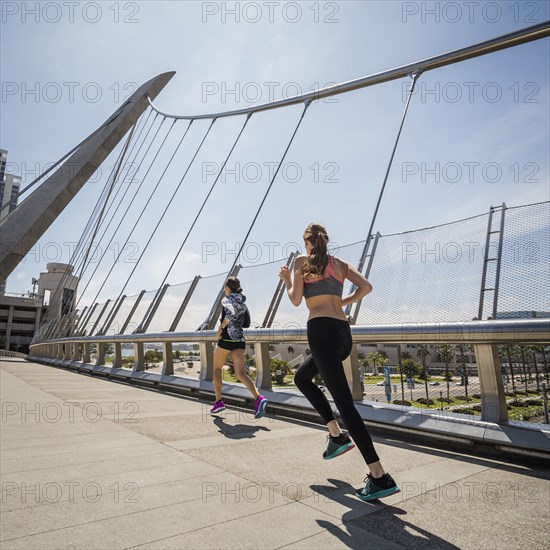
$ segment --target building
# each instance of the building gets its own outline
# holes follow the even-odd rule
[[[13,351],[28,353],[29,346],[42,323],[54,323],[63,315],[74,309],[78,282],[78,278],[72,275],[73,267],[67,264],[55,263],[48,263],[46,272],[41,273],[38,279],[38,293],[30,292],[26,295],[0,295],[0,348]]]
[[[4,174],[4,181],[0,183],[0,189],[1,205],[4,206],[11,202],[10,206],[1,211],[0,216],[0,221],[15,209],[17,205],[17,196],[19,192],[21,184],[21,177],[10,174]]]
[[[21,184],[21,178],[12,174],[6,174],[7,155],[7,151],[0,148],[0,222],[10,213],[14,210],[17,204],[17,196],[20,190]],[[0,281],[0,295],[4,294],[6,287],[6,281]],[[5,208],[2,207],[9,204],[9,206]]]

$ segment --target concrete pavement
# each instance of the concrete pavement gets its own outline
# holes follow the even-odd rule
[[[2,492],[1,549],[110,548],[205,548],[365,549],[376,548],[549,548],[550,471],[390,439],[374,438],[383,462],[399,483],[403,492],[373,504],[364,503],[353,497],[354,487],[359,487],[367,471],[357,449],[329,462],[320,458],[325,444],[324,430],[314,424],[269,416],[255,422],[249,411],[232,408],[219,418],[208,416],[209,404],[11,358],[1,358],[0,378],[2,403],[0,471]]]

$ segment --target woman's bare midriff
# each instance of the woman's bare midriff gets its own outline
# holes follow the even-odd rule
[[[347,320],[346,316],[341,306],[342,300],[339,296],[331,295],[321,295],[319,296],[315,296],[306,299],[306,305],[309,311],[309,315],[308,319],[311,319],[319,317],[329,317],[343,320]]]

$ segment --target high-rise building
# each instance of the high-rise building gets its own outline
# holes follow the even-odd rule
[[[19,192],[21,184],[21,177],[11,174],[6,174],[7,154],[7,150],[0,149],[0,208],[11,202],[10,206],[4,209],[0,213],[0,221],[16,208],[17,202],[16,198]]]
[[[0,222],[11,212],[17,207],[17,196],[20,190],[21,184],[21,178],[12,174],[6,174],[7,155],[8,151],[0,148],[0,209]],[[6,285],[6,281],[0,281],[0,295],[5,294]],[[6,204],[11,204],[7,207],[3,208]]]

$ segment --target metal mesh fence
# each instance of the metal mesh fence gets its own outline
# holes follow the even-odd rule
[[[369,279],[373,285],[373,292],[364,299],[357,318],[357,325],[388,324],[412,322],[440,322],[469,321],[478,315],[488,223],[488,213],[467,219],[414,231],[380,237],[374,255]],[[550,316],[550,202],[510,208],[505,212],[498,306],[498,318],[513,317]],[[252,317],[252,326],[262,326],[278,282],[278,270],[288,259],[282,258],[273,262],[242,267],[239,275]],[[226,273],[201,278],[175,331],[196,330],[206,318],[221,287]],[[147,331],[156,332],[168,330],[191,284],[187,282],[169,287]],[[304,326],[307,320],[307,310],[304,305],[295,308],[284,295],[273,320],[273,327]],[[333,254],[357,267],[364,248],[365,240],[334,249]],[[107,331],[111,333],[121,327],[138,297],[126,298]],[[142,299],[125,332],[131,333],[140,322],[155,292],[147,292]],[[492,287],[496,281],[496,261],[488,262],[485,287]],[[491,314],[494,293],[490,291],[484,294],[483,318]],[[498,253],[498,239],[490,239],[488,257],[495,257]],[[102,308],[101,303],[87,323],[88,330],[93,326]],[[501,215],[498,210],[493,216],[492,228],[499,228]],[[347,281],[344,292],[349,292],[351,285]],[[105,322],[105,315],[98,325]]]
[[[187,294],[192,282],[192,281],[172,286],[168,288],[146,332],[163,332],[169,330]]]
[[[133,295],[131,296],[127,296],[122,303],[118,311],[115,315],[111,321],[110,325],[106,327],[105,334],[110,335],[119,334],[122,328],[124,323],[128,316],[139,295]]]
[[[185,312],[182,318],[176,327],[176,331],[195,331],[205,321],[211,309],[215,299],[221,289],[226,277],[226,273],[222,273],[208,277],[201,278],[188,304]]]
[[[363,301],[356,324],[388,324],[408,322],[441,322],[470,320],[477,314],[483,262],[482,249],[484,245],[487,225],[487,215],[482,215],[470,219],[416,231],[380,237],[374,256],[369,279],[373,286],[373,292]]]
[[[299,307],[295,307],[285,294],[282,298],[273,323],[273,328],[292,327],[302,327],[306,325],[307,319],[307,310],[303,304]],[[357,267],[365,245],[365,241],[360,241],[349,245],[341,246],[336,249],[331,250],[331,253],[352,265]],[[344,290],[344,295],[350,292],[351,284],[347,280]],[[278,278],[277,273],[275,273],[274,286]]]
[[[238,277],[241,283],[243,289],[243,293],[247,298],[246,302],[250,312],[251,318],[251,327],[261,327],[264,321],[279,280],[278,273],[280,267],[286,264],[287,259],[282,259],[267,263],[243,267],[239,272]]]
[[[497,318],[550,317],[550,202],[534,204],[506,209],[505,216],[500,283]]]
[[[102,319],[105,320],[105,312],[104,314],[105,303],[99,303],[90,316],[85,325],[82,329],[85,333],[88,336],[94,333],[97,329],[97,326],[94,331],[94,328],[97,321]],[[99,327],[100,323],[97,323]]]
[[[373,292],[364,299],[357,320],[358,325],[468,321],[478,315],[489,218],[489,213],[471,218],[425,229],[379,237],[373,256],[369,279],[373,285]],[[364,399],[429,409],[431,414],[459,413],[475,418],[481,415],[481,391],[475,355],[472,346],[369,344],[358,344],[358,351],[362,374]],[[503,230],[497,318],[550,317],[550,202],[505,209]],[[549,349],[542,346],[500,346],[500,355],[510,420],[543,422],[542,384],[550,385]],[[252,327],[262,326],[277,287],[279,268],[287,262],[287,257],[267,263],[242,267],[238,275],[251,313]],[[194,331],[205,321],[228,273],[200,278],[175,331]],[[190,281],[168,288],[146,332],[168,331],[191,286]],[[492,314],[497,265],[499,235],[490,234],[485,288],[482,319]],[[272,324],[273,328],[306,326],[307,307],[294,307],[284,293]],[[294,368],[307,354],[306,343],[289,347],[287,342],[273,345],[269,355],[291,362]],[[175,364],[177,375],[197,377],[201,365],[194,351],[184,351]],[[118,334],[140,296],[128,296],[106,330],[106,334]],[[358,265],[366,241],[360,241],[330,251],[353,266]],[[115,305],[110,303],[104,312],[102,303],[96,307],[83,328],[89,336],[96,323],[95,334],[102,328]],[[125,329],[125,335],[135,331],[156,293],[151,291],[144,294]],[[389,367],[391,375],[391,393],[383,383],[383,365]],[[500,226],[502,210],[493,212],[491,231],[496,231]],[[279,389],[297,392],[290,376]],[[352,285],[347,281],[343,294],[349,294]],[[183,350],[192,350],[195,346],[185,346]],[[401,354],[400,368],[398,348]]]
[[[144,294],[124,331],[124,334],[130,334],[134,332],[140,325],[150,305],[156,294],[156,291],[149,291]]]

